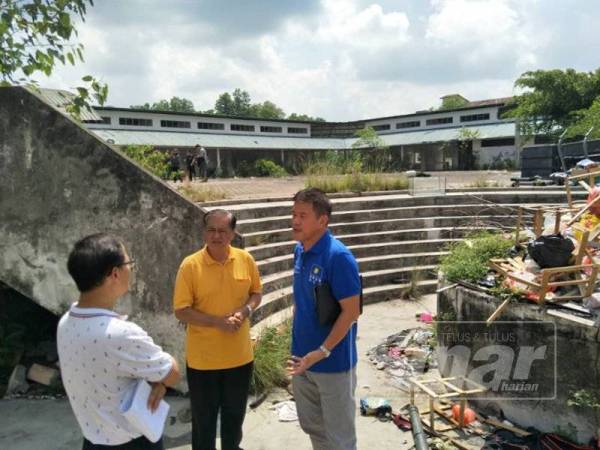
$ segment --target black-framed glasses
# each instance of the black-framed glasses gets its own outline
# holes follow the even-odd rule
[[[133,266],[135,264],[135,260],[130,260],[119,264],[116,266],[119,267],[129,265]]]

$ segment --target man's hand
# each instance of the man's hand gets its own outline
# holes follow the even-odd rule
[[[234,310],[230,315],[236,318],[241,322],[242,322],[247,318],[249,317],[249,312],[248,307],[245,305],[241,307]]]
[[[237,331],[240,327],[243,321],[233,315],[221,317],[217,319],[216,326],[221,330],[228,333],[233,333]]]
[[[158,408],[160,402],[163,398],[166,393],[166,388],[164,384],[159,382],[160,383],[151,383],[152,389],[148,399],[147,405],[149,410],[153,412]]]
[[[293,356],[288,360],[287,371],[288,375],[293,376],[302,374],[312,366],[326,357],[321,350],[316,350],[307,354],[303,357]]]

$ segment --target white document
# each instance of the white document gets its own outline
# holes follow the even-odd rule
[[[141,378],[125,396],[121,404],[121,411],[123,415],[134,428],[145,436],[152,442],[157,442],[163,433],[170,405],[162,399],[157,409],[153,412],[147,407],[148,398],[151,392],[151,385]]]

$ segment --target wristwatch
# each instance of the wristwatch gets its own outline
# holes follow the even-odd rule
[[[319,350],[321,350],[325,356],[325,358],[327,358],[331,355],[331,351],[327,349],[324,345],[321,345],[319,348]]]

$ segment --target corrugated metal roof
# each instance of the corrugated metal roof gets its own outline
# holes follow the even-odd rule
[[[287,137],[245,135],[235,135],[210,133],[171,132],[167,131],[98,129],[88,128],[94,133],[104,140],[115,145],[143,145],[185,147],[192,147],[197,144],[215,148],[291,149],[304,150],[324,150],[347,149],[351,148],[357,138],[345,139],[333,138]],[[426,130],[388,134],[383,134],[379,137],[389,146],[408,145],[451,141],[458,139],[459,133],[462,128],[478,133],[478,139],[513,137],[515,133],[515,122],[509,122],[496,124]]]
[[[477,139],[483,139],[507,137],[515,137],[515,122],[504,122],[495,124],[471,126],[426,130],[398,133],[380,135],[381,139],[389,146],[393,146],[442,142],[457,140],[461,129],[463,128],[470,131],[478,133]],[[357,139],[346,139],[350,142],[350,147]]]
[[[67,114],[66,108],[72,101],[75,95],[69,91],[43,88],[37,88],[37,91],[49,104]],[[81,120],[84,122],[102,122],[101,117],[95,113],[93,109],[89,112],[86,108],[82,108],[80,115]]]
[[[194,147],[197,143],[207,147],[228,148],[284,149],[295,149],[320,150],[341,149],[345,148],[345,139],[339,139],[296,137],[285,137],[242,135],[234,135],[210,133],[173,132],[163,131],[146,131],[103,129],[96,129],[90,128],[90,130],[104,140],[117,145],[142,145],[188,147]]]

